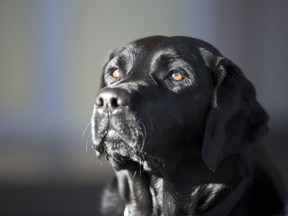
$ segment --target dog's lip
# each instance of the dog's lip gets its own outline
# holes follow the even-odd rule
[[[134,162],[138,163],[142,166],[144,170],[151,172],[159,172],[165,168],[165,164],[160,158],[156,157],[153,156],[145,152],[137,150],[131,149],[130,153],[126,155],[122,155],[122,154],[116,151],[112,153],[109,153],[103,148],[95,146],[94,149],[96,150],[96,154],[98,158],[104,157],[111,163],[120,167],[127,162]],[[105,141],[102,142],[105,143]]]
[[[100,135],[96,136],[93,140],[93,147],[95,151],[96,149],[96,154],[99,158],[100,157],[104,154],[109,155],[107,152],[107,145],[113,145],[113,142],[118,143],[119,143],[119,136],[116,130],[112,129],[108,129]],[[123,139],[122,142],[124,142]]]
[[[94,146],[98,146],[102,145],[105,141],[112,139],[114,138],[112,137],[115,137],[117,133],[116,132],[114,129],[109,129],[108,125],[107,128],[107,129],[99,134],[96,135],[95,133],[93,136],[93,144]]]
[[[97,138],[97,142],[95,141],[93,145],[93,147],[95,151],[98,158],[100,158],[104,156],[108,161],[113,162],[110,160],[113,160],[117,165],[117,162],[122,161],[131,161],[139,163],[143,166],[144,170],[153,171],[151,172],[158,170],[156,171],[162,170],[165,166],[164,162],[159,158],[157,157],[152,156],[151,154],[147,153],[141,149],[135,149],[130,146],[126,143],[127,147],[128,149],[129,147],[129,153],[128,153],[124,155],[120,154],[119,153],[118,151],[112,152],[107,152],[107,144],[109,145],[110,142],[117,142],[118,134],[116,130],[109,128]],[[122,142],[124,142],[123,139]]]
[[[106,133],[101,134],[101,136],[99,136],[93,135],[93,144],[92,146],[96,153],[96,155],[99,159],[102,156],[105,150],[104,149],[104,142],[108,133],[108,131],[104,132]]]
[[[138,164],[136,169],[142,169],[149,172],[159,174],[165,168],[165,164],[162,160],[158,158],[143,152],[135,151],[133,155],[127,156],[116,153],[109,154],[105,154],[105,158],[111,163],[113,167],[117,170],[122,169],[119,167],[127,167],[128,164],[132,162]]]

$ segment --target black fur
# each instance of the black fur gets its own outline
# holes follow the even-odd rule
[[[115,179],[104,192],[102,203],[103,215],[169,216],[180,215],[200,216],[251,215],[280,215],[283,211],[283,190],[276,173],[270,165],[258,143],[268,131],[267,125],[268,115],[257,101],[254,87],[246,78],[240,69],[211,45],[203,41],[187,37],[170,37],[154,36],[135,41],[111,53],[109,59],[104,65],[100,92],[97,96],[91,121],[94,147],[99,156],[105,156],[110,162],[115,171]],[[174,80],[173,76],[180,75],[180,80]],[[112,73],[117,69],[117,74]]]

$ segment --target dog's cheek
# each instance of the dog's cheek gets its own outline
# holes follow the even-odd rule
[[[169,128],[161,127],[160,126],[152,131],[147,136],[146,141],[144,147],[144,152],[146,152],[151,155],[159,158],[164,160],[168,156],[170,157],[177,153],[177,152],[174,151],[181,147],[178,145],[181,144],[184,138],[184,130],[179,129],[179,127],[173,127]]]

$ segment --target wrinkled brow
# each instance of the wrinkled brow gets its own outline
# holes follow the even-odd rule
[[[158,52],[152,57],[151,64],[151,70],[149,71],[155,71],[159,65],[164,65],[168,67],[172,70],[175,69],[183,68],[183,69],[187,70],[193,74],[194,74],[194,71],[191,65],[186,61],[174,50],[170,48],[168,48]]]
[[[167,64],[172,60],[178,58],[179,58],[179,56],[176,52],[176,51],[170,48],[166,48],[166,49],[161,50],[157,52],[156,52],[152,58],[151,63],[151,70],[153,71],[157,65],[165,63]]]
[[[126,49],[123,49],[120,54],[117,55],[109,61],[105,68],[106,72],[108,69],[109,68],[114,67],[118,67],[127,72],[128,71],[130,71],[133,66],[133,62],[135,61],[135,53],[130,50]]]

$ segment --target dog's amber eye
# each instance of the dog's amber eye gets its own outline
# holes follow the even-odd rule
[[[121,73],[118,69],[114,69],[111,74],[112,76],[112,77],[116,78],[120,78],[121,77]]]
[[[182,73],[178,71],[175,71],[171,73],[171,78],[175,81],[180,81],[184,79],[184,77]]]

